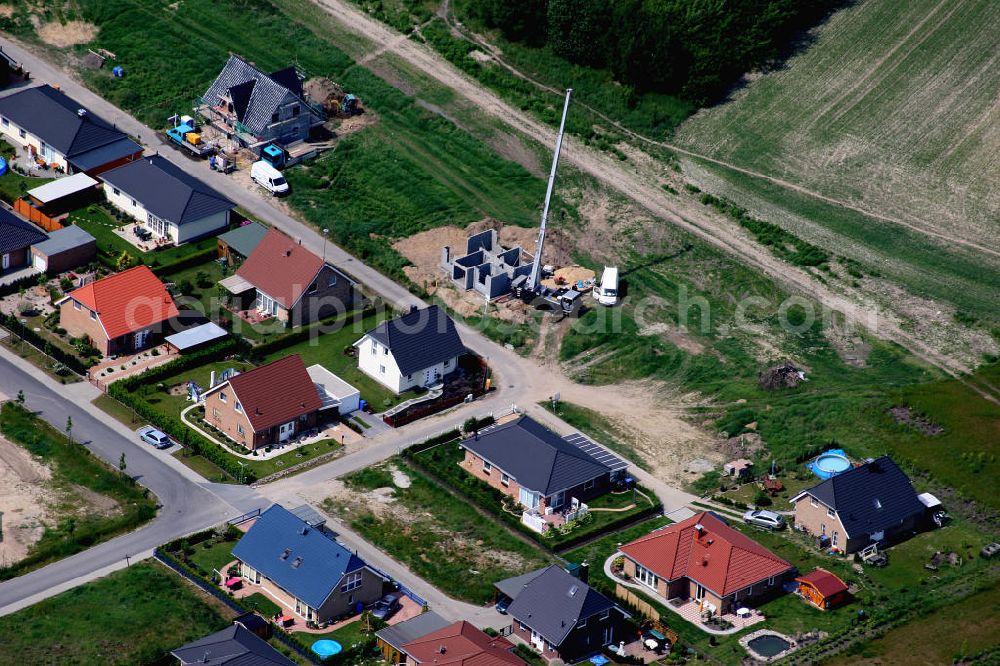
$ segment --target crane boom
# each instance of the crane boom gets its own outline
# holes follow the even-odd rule
[[[573,89],[569,88],[566,93],[563,112],[556,140],[554,153],[544,201],[540,227],[533,263],[527,286],[529,291],[536,291],[540,285],[542,253],[550,206],[561,149],[565,125]]]

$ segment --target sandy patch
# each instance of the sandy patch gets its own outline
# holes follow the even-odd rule
[[[14,6],[10,5],[0,5],[0,17],[7,18],[13,16],[16,10]]]
[[[41,24],[37,29],[38,36],[41,40],[50,45],[62,48],[91,42],[97,36],[98,30],[97,26],[81,21],[70,21],[64,24],[53,22]]]
[[[31,546],[40,539],[44,531],[44,525],[53,518],[52,504],[56,494],[45,485],[51,477],[51,470],[37,461],[24,449],[0,437],[0,510],[4,514],[2,519],[3,539],[0,543],[0,565],[13,563],[23,558],[28,552]]]
[[[391,472],[394,485],[398,488],[404,489],[409,488],[412,484],[411,480],[407,474],[397,468],[393,468]]]
[[[689,353],[696,354],[700,354],[705,351],[705,347],[688,333],[665,322],[659,322],[646,326],[638,331],[638,335],[643,336],[658,336],[679,348]]]

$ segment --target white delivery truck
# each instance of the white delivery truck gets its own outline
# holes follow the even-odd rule
[[[593,298],[600,304],[606,306],[614,306],[618,301],[618,297],[619,275],[617,267],[605,267],[599,283],[595,283],[593,290]]]
[[[250,174],[252,179],[274,195],[279,195],[287,193],[290,187],[280,171],[262,159],[253,163]]]

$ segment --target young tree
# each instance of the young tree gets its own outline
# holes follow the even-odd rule
[[[126,453],[122,452],[119,461],[118,466],[120,471],[124,476],[127,466]]]
[[[129,254],[127,250],[123,250],[116,262],[116,268],[119,272],[125,270],[135,265],[135,259]]]
[[[71,443],[73,443],[72,434],[73,422],[71,416],[67,416],[66,427],[65,425],[65,430],[67,437]]]
[[[16,401],[18,404],[23,406],[25,403],[25,397],[23,389],[19,389],[16,397]]]

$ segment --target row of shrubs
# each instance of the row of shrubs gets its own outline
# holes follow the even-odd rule
[[[21,323],[15,315],[0,315],[0,324],[9,330],[14,335],[24,340],[39,349],[44,349],[46,354],[78,375],[85,375],[89,366],[87,362],[72,354],[50,344],[47,338]]]
[[[203,350],[187,355],[139,374],[114,382],[109,386],[108,394],[133,410],[138,415],[158,428],[174,436],[181,444],[217,465],[234,478],[243,478],[247,484],[257,480],[254,471],[239,467],[236,459],[218,445],[188,427],[177,417],[167,415],[155,409],[144,399],[139,391],[141,386],[154,384],[184,370],[200,366],[212,360],[222,358],[228,355],[248,352],[248,343],[232,335],[219,343]]]
[[[601,533],[612,531],[659,513],[663,507],[658,503],[642,511],[624,514],[620,519],[604,525],[599,530],[587,529],[594,518],[581,520],[568,532],[551,536],[538,534],[523,524],[518,516],[502,508],[510,501],[507,495],[479,479],[458,469],[449,455],[450,447],[457,445],[458,431],[452,431],[405,449],[402,455],[418,468],[440,483],[452,489],[489,513],[496,516],[510,527],[524,534],[544,547],[553,551],[562,551],[577,545]]]

